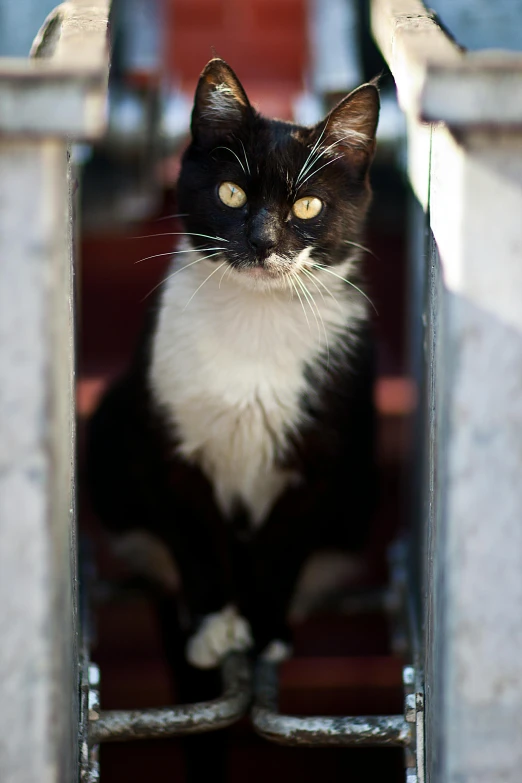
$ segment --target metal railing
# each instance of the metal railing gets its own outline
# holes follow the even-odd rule
[[[317,716],[303,717],[281,714],[278,709],[279,673],[277,664],[257,660],[253,678],[251,662],[243,655],[232,654],[223,662],[222,671],[224,694],[215,701],[153,709],[119,710],[99,710],[99,670],[91,664],[87,699],[90,709],[84,752],[83,783],[95,783],[98,779],[98,743],[172,737],[218,730],[234,724],[249,714],[254,731],[268,741],[289,746],[314,747],[402,747],[405,753],[405,780],[409,783],[423,783],[423,703],[424,697],[422,672],[419,666],[418,634],[413,619],[406,564],[407,549],[404,541],[399,541],[392,548],[390,554],[391,586],[376,599],[375,591],[369,595],[369,601],[361,594],[350,602],[350,612],[384,611],[388,614],[393,637],[400,646],[400,652],[415,662],[415,666],[406,666],[403,671],[404,713],[392,715],[348,716]]]
[[[279,686],[277,665],[267,662],[261,661],[257,672],[256,699],[251,715],[252,723],[255,731],[269,741],[290,746],[321,747],[397,746],[408,747],[412,745],[412,733],[411,726],[405,719],[404,715],[376,716],[354,716],[332,717],[324,716],[302,717],[280,714],[278,710]]]
[[[91,711],[90,720],[90,744],[111,741],[127,741],[193,734],[223,729],[240,720],[247,712],[251,702],[251,671],[249,663],[243,655],[233,654],[225,660],[222,667],[223,695],[217,699],[193,704],[170,707],[133,710],[108,710],[99,712]]]

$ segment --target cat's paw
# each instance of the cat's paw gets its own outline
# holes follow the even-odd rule
[[[229,652],[241,652],[250,648],[253,643],[250,627],[247,621],[239,615],[236,608],[232,606],[226,606],[222,611],[205,616],[198,630],[188,641],[186,649],[187,660],[192,665],[198,668],[207,669],[216,667]]]
[[[261,658],[267,662],[276,663],[280,663],[288,659],[292,656],[293,652],[292,646],[279,639],[275,639],[269,643],[261,654]]]

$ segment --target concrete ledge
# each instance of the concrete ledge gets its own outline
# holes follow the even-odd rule
[[[110,0],[72,0],[57,7],[47,18],[36,38],[31,51],[32,59],[0,59],[0,132],[5,135],[30,136],[58,136],[77,139],[98,137],[103,132],[106,124],[106,102],[109,65],[108,26]]]
[[[386,59],[395,79],[401,108],[408,114],[423,121],[444,122],[455,128],[478,126],[522,127],[522,54],[504,51],[465,52],[441,28],[434,14],[428,10],[420,0],[372,0],[372,28],[374,36]]]

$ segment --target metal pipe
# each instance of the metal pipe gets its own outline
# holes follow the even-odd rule
[[[257,733],[270,741],[283,745],[313,747],[395,746],[406,747],[411,741],[411,730],[402,715],[378,716],[324,717],[297,717],[282,715],[256,706],[252,713],[252,722]]]
[[[256,702],[251,715],[252,721],[255,731],[269,741],[292,746],[338,746],[395,746],[406,747],[412,742],[412,730],[402,715],[380,716],[314,717],[298,717],[278,714],[278,680],[277,669],[275,665],[263,662],[258,669],[256,687]]]
[[[194,734],[222,729],[238,721],[247,711],[251,701],[251,672],[249,664],[245,656],[233,654],[224,661],[222,671],[224,691],[222,696],[214,700],[187,705],[159,708],[128,710],[115,710],[101,711],[99,717],[91,722],[89,734],[89,743],[93,745],[101,742],[128,741]]]

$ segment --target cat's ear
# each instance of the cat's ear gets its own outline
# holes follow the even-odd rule
[[[203,147],[213,144],[217,139],[237,133],[244,124],[248,122],[253,112],[243,87],[228,64],[219,58],[214,58],[207,64],[200,77],[196,91],[191,124],[192,135],[195,142]]]
[[[368,83],[357,88],[332,109],[329,114],[316,130],[323,134],[324,142],[335,145],[332,150],[351,155],[361,165],[370,165],[375,149],[375,136],[378,122],[380,105],[379,94],[376,84]]]

